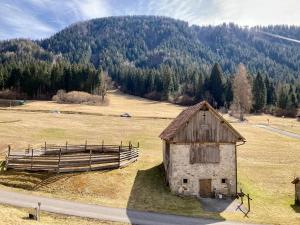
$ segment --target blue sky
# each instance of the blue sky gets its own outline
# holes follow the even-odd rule
[[[191,24],[209,24],[216,25],[225,22],[233,22],[242,25],[258,25],[279,24],[300,25],[300,4],[299,0],[0,0],[0,39],[19,38],[24,38],[39,39],[48,37],[67,26],[78,21],[101,17],[123,15],[158,15],[167,16],[187,21]]]

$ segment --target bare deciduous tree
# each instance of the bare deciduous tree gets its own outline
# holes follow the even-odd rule
[[[251,86],[249,80],[247,76],[247,72],[245,67],[243,64],[239,64],[238,68],[233,81],[233,103],[231,107],[231,108],[234,112],[239,113],[239,118],[242,122],[244,119],[244,113],[246,113],[250,111],[252,104],[252,97]]]
[[[100,94],[102,98],[102,102],[104,102],[104,99],[107,93],[107,79],[108,79],[106,74],[102,71],[100,73]]]

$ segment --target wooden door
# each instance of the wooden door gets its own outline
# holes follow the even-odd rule
[[[200,179],[199,182],[199,193],[200,197],[212,197],[212,194],[211,179]]]

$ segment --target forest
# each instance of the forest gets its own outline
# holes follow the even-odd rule
[[[186,22],[164,17],[148,16],[125,16],[96,19],[74,24],[44,40],[29,40],[19,39],[0,41],[0,89],[9,90],[22,94],[23,98],[32,99],[50,99],[60,88],[69,91],[75,90],[93,93],[101,83],[100,74],[104,71],[111,77],[117,87],[127,93],[157,100],[166,100],[179,104],[190,105],[204,99],[212,103],[215,107],[229,108],[234,101],[234,78],[239,72],[238,68],[240,63],[245,64],[245,71],[252,97],[250,110],[254,112],[276,112],[281,115],[295,116],[300,103],[300,44],[267,35],[265,33],[276,34],[295,39],[300,39],[300,28],[293,26],[241,27],[234,24],[224,24],[217,26],[191,26]]]

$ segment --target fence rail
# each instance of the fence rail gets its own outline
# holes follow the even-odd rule
[[[139,145],[133,146],[130,142],[127,146],[121,145],[104,145],[104,142],[100,145],[88,145],[87,142],[83,145],[69,145],[67,142],[66,145],[48,145],[45,141],[45,145],[38,149],[30,148],[30,146],[24,151],[12,154],[11,148],[9,145],[5,166],[7,170],[36,171],[55,172],[59,173],[68,172],[75,172],[99,170],[122,168],[136,161],[139,156]]]

